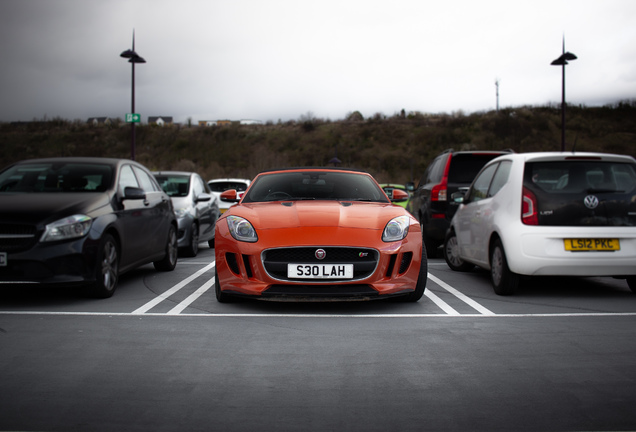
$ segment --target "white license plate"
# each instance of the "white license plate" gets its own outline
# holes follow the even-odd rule
[[[7,253],[5,252],[0,252],[0,267],[8,266],[7,265]]]
[[[293,279],[353,279],[353,264],[288,264],[288,278]]]

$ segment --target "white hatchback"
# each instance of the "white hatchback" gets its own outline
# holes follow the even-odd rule
[[[631,290],[636,293],[636,160],[630,156],[596,153],[544,153],[510,154],[496,158],[484,166],[467,191],[453,194],[452,199],[460,204],[448,230],[444,244],[444,257],[450,268],[457,271],[468,271],[477,266],[490,270],[493,288],[498,295],[512,295],[519,284],[519,275],[608,276],[626,279]]]
[[[221,213],[223,213],[230,207],[236,204],[222,201],[219,199],[222,192],[232,189],[237,190],[237,197],[241,198],[251,183],[251,180],[238,178],[218,178],[208,181],[208,185],[211,191],[218,199]]]

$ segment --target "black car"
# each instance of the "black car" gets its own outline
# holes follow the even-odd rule
[[[449,149],[436,157],[426,169],[406,208],[418,219],[421,224],[423,239],[429,257],[438,257],[438,250],[444,241],[445,235],[458,204],[449,201],[451,194],[457,191],[467,189],[483,166],[489,161],[503,154],[511,153],[509,151],[456,151]]]
[[[119,275],[136,267],[152,262],[158,271],[172,271],[177,263],[177,224],[170,199],[147,169],[134,161],[121,159],[69,157],[25,160],[9,166],[0,172],[0,284],[84,285],[90,295],[103,298],[112,296],[116,288]]]

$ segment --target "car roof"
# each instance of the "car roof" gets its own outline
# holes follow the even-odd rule
[[[227,181],[234,182],[251,182],[251,180],[250,179],[238,178],[217,178],[209,180],[208,181],[207,183],[216,182],[229,182]]]
[[[358,169],[351,168],[337,167],[289,167],[287,168],[283,168],[267,170],[260,172],[259,174],[278,172],[292,172],[315,171],[321,171],[344,172],[350,172],[366,174],[370,174],[366,171]]]
[[[126,159],[114,158],[92,157],[51,157],[47,158],[43,158],[27,159],[18,161],[11,165],[29,163],[48,163],[63,162],[86,163],[98,163],[115,165],[126,162],[129,163],[134,163],[140,165],[139,163],[132,160]]]
[[[629,155],[624,155],[607,153],[591,152],[531,152],[527,153],[512,153],[508,155],[503,155],[493,160],[500,160],[504,158],[520,159],[526,161],[555,161],[568,160],[572,161],[597,160],[600,158],[601,160],[634,163],[636,162],[635,158]]]
[[[154,175],[178,175],[189,176],[198,173],[193,172],[179,171],[152,171],[153,176]]]

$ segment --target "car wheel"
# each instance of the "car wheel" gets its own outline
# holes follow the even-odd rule
[[[636,293],[636,276],[631,276],[626,278],[627,283],[630,289],[633,293]]]
[[[197,223],[193,222],[190,232],[190,241],[188,246],[184,250],[186,256],[190,257],[194,257],[198,254],[199,236],[199,228]]]
[[[116,289],[118,281],[118,272],[119,264],[118,245],[113,236],[105,233],[101,240],[98,250],[95,273],[95,282],[90,285],[87,290],[88,294],[92,297],[99,298],[108,298],[112,296]]]
[[[400,302],[416,302],[420,300],[424,293],[426,287],[428,274],[427,269],[427,262],[426,247],[422,244],[422,259],[417,282],[414,291],[406,295],[395,297],[394,296],[394,300]]]
[[[159,271],[172,271],[176,267],[177,261],[178,247],[178,243],[176,231],[175,227],[171,224],[169,229],[166,247],[165,248],[165,255],[162,260],[153,262],[155,269]]]
[[[453,271],[464,272],[471,271],[474,267],[474,265],[461,259],[459,255],[459,247],[456,234],[454,230],[452,230],[447,233],[444,244],[443,249],[444,258],[447,264]]]
[[[490,255],[491,277],[492,285],[496,294],[501,295],[513,295],[517,288],[519,283],[519,275],[511,272],[507,264],[507,262],[504,249],[500,239],[495,239]]]
[[[223,303],[231,303],[236,301],[235,297],[229,294],[222,292],[219,281],[218,274],[218,273],[215,267],[215,291],[216,297],[218,302]]]

